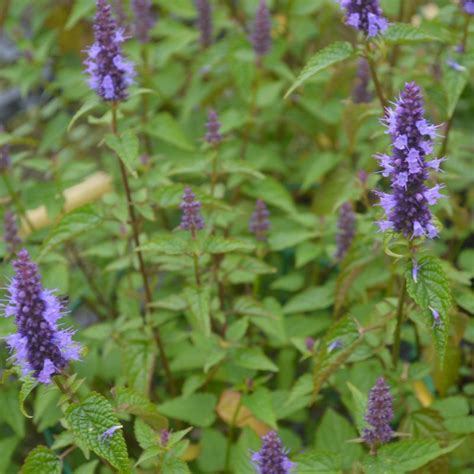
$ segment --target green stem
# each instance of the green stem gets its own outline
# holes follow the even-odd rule
[[[385,114],[386,104],[386,100],[384,94],[383,89],[380,82],[375,64],[373,60],[370,56],[369,48],[367,43],[366,53],[365,56],[370,68],[371,74],[379,101],[381,105],[383,111]]]
[[[402,278],[401,283],[401,294],[398,302],[397,311],[397,320],[394,338],[394,343],[392,349],[392,358],[393,366],[396,370],[398,363],[400,353],[401,333],[401,328],[403,323],[404,317],[404,305],[406,297],[406,282],[404,278]]]
[[[238,404],[232,418],[231,423],[229,427],[227,442],[225,458],[225,463],[224,472],[231,472],[229,468],[230,462],[230,457],[232,445],[233,438],[235,430],[235,427],[238,415],[242,406],[241,402],[241,398],[240,396]]]
[[[34,227],[32,223],[27,214],[26,210],[23,205],[21,201],[18,197],[13,187],[9,177],[6,173],[2,173],[2,177],[6,188],[11,200],[14,204],[20,217],[23,219],[29,228],[30,232],[34,232]]]
[[[218,178],[217,166],[218,164],[218,152],[216,147],[213,152],[212,160],[211,181],[211,197],[214,197],[215,188],[217,184]]]
[[[131,226],[135,249],[138,259],[139,265],[139,269],[142,279],[145,292],[146,312],[145,323],[151,327],[149,318],[151,309],[152,297],[152,293],[148,275],[146,271],[143,255],[140,249],[140,240],[138,220],[136,215],[126,169],[121,159],[118,158],[122,180],[126,195],[129,217]],[[153,334],[159,350],[161,360],[167,379],[170,392],[175,394],[175,386],[173,377],[169,365],[168,359],[161,338],[160,332],[158,328],[154,328]],[[117,105],[114,101],[112,105],[112,132],[117,136]]]
[[[142,48],[141,53],[143,64],[143,83],[145,88],[149,88],[150,75],[149,56],[147,46],[143,44]],[[149,112],[149,99],[147,93],[142,93],[142,109],[141,120],[144,127],[148,124]],[[150,138],[147,133],[143,133],[145,145],[146,152],[150,157],[152,154],[152,148]]]
[[[193,260],[194,272],[196,284],[199,288],[201,286],[201,282],[199,265],[199,261],[197,253],[193,253]]]

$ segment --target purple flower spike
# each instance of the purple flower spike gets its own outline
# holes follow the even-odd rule
[[[4,146],[0,146],[0,174],[5,173],[10,169],[11,165],[11,159],[8,145],[2,145]],[[1,128],[0,131],[2,131]]]
[[[31,373],[39,382],[47,384],[51,382],[51,377],[62,372],[71,360],[78,360],[80,355],[80,346],[72,340],[73,331],[66,329],[59,329],[57,322],[62,317],[62,310],[60,301],[51,291],[43,288],[40,279],[37,266],[30,259],[28,252],[23,249],[18,254],[18,259],[12,263],[16,273],[8,288],[9,297],[4,309],[4,313],[6,317],[14,316],[18,332],[6,337],[7,344],[14,353],[13,358],[16,364],[20,366],[24,375]]]
[[[134,34],[137,39],[142,43],[148,43],[150,40],[149,31],[154,27],[156,20],[154,14],[152,10],[152,4],[151,0],[132,0],[132,7],[134,14]]]
[[[346,15],[345,21],[347,25],[363,32],[367,37],[374,37],[388,28],[388,21],[381,15],[383,13],[378,0],[340,0],[341,6],[345,9]]]
[[[305,340],[305,345],[306,349],[310,352],[314,352],[315,342],[314,338],[310,337],[307,337]]]
[[[371,447],[371,453],[375,454],[378,447],[382,444],[389,442],[393,436],[393,432],[390,423],[393,418],[393,401],[389,386],[381,376],[370,391],[368,399],[368,405],[365,419],[371,427],[364,429],[362,436],[363,440]]]
[[[15,215],[10,211],[7,210],[4,215],[4,238],[6,245],[8,254],[14,254],[16,250],[22,242],[18,234],[18,229]]]
[[[290,461],[287,455],[288,451],[284,448],[282,442],[275,431],[270,432],[262,438],[263,443],[260,451],[253,453],[251,459],[258,474],[291,474],[296,466],[296,463]]]
[[[96,0],[97,10],[94,25],[94,30],[95,42],[88,50],[88,59],[83,63],[87,66],[86,71],[90,76],[88,82],[89,86],[93,90],[105,101],[118,101],[125,100],[128,95],[128,87],[133,83],[134,71],[133,64],[123,58],[121,49],[121,45],[125,40],[124,30],[118,28],[111,11],[111,7],[107,0]]]
[[[255,53],[260,58],[268,53],[271,47],[271,17],[265,0],[260,0],[258,8],[256,12],[255,21],[251,38]]]
[[[360,58],[358,62],[357,75],[357,82],[352,92],[352,98],[354,103],[368,103],[372,101],[373,96],[368,90],[370,82],[370,71],[369,66],[366,59]]]
[[[337,224],[338,230],[336,237],[337,249],[336,254],[336,258],[339,262],[345,257],[351,245],[355,235],[356,224],[355,215],[351,203],[345,203],[340,207],[338,222]]]
[[[182,217],[180,227],[183,230],[187,230],[191,231],[193,239],[196,235],[196,231],[204,228],[204,222],[203,218],[201,214],[201,209],[202,205],[201,202],[196,200],[196,196],[192,191],[190,187],[185,188],[180,207],[182,210]]]
[[[206,126],[207,132],[205,138],[206,142],[214,146],[216,146],[222,141],[222,137],[220,133],[220,129],[221,125],[219,121],[217,113],[214,110],[210,109],[208,113],[208,120]]]
[[[461,5],[465,13],[469,14],[470,15],[474,15],[474,0],[461,0]]]
[[[160,443],[162,447],[166,447],[169,443],[170,439],[170,435],[171,435],[170,431],[166,429],[162,429],[160,432]]]
[[[213,24],[212,23],[212,11],[211,6],[208,0],[195,0],[196,9],[198,14],[197,24],[200,34],[200,42],[202,47],[207,47],[211,45],[212,41]]]
[[[270,223],[269,219],[270,213],[264,201],[259,199],[256,202],[255,209],[250,219],[249,224],[249,231],[255,235],[257,240],[264,241],[267,239],[268,230],[270,229]]]
[[[387,193],[377,192],[387,219],[378,223],[381,231],[390,230],[401,233],[407,238],[422,237],[433,238],[437,236],[438,232],[432,221],[432,214],[429,206],[434,205],[441,196],[439,191],[443,186],[438,184],[429,190],[424,183],[429,177],[428,169],[439,170],[440,163],[445,159],[437,159],[427,162],[425,157],[433,152],[433,142],[437,135],[438,126],[430,124],[424,117],[424,108],[423,99],[420,88],[413,82],[406,85],[393,109],[387,109],[387,115],[384,120],[392,141],[392,155],[376,155],[383,169],[382,175],[391,179],[393,193]]]

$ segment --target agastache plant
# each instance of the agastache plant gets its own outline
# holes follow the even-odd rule
[[[43,288],[38,271],[37,265],[31,261],[29,254],[24,248],[18,254],[17,260],[13,262],[15,274],[8,288],[8,298],[3,313],[7,317],[14,317],[17,329],[16,333],[6,337],[7,344],[14,353],[13,357],[14,363],[20,367],[24,376],[30,374],[40,383],[49,384],[52,377],[65,371],[70,361],[80,359],[80,345],[72,340],[73,331],[69,329],[63,329],[58,326],[58,321],[63,315],[62,305],[52,291]]]
[[[221,124],[216,111],[211,108],[208,112],[208,119],[206,125],[206,129],[207,131],[205,137],[206,142],[213,146],[217,146],[222,140],[222,137],[220,133]]]
[[[123,29],[119,29],[112,15],[111,7],[107,0],[97,0],[96,4],[97,8],[94,24],[94,31],[95,43],[87,50],[88,58],[84,63],[87,66],[86,71],[89,75],[88,83],[91,89],[95,91],[103,100],[115,102],[125,100],[128,95],[128,87],[133,83],[134,69],[132,63],[126,60],[123,55],[121,45],[125,40],[125,34]]]
[[[354,103],[366,103],[371,102],[372,98],[372,94],[369,92],[368,88],[370,84],[370,68],[368,63],[365,58],[360,58],[358,62],[357,71],[357,81],[355,86],[352,92],[352,99]]]
[[[180,207],[182,211],[182,217],[180,225],[180,229],[190,231],[194,239],[197,231],[203,229],[205,224],[201,212],[202,203],[196,199],[196,197],[191,188],[187,187],[184,191]]]
[[[262,447],[259,451],[252,454],[251,459],[258,474],[291,474],[297,465],[288,458],[288,450],[286,450],[276,432],[272,431],[262,438]]]
[[[374,37],[388,28],[388,21],[384,18],[383,13],[378,0],[340,0],[339,2],[345,11],[346,14],[345,19],[346,24],[362,32],[368,37]]]
[[[363,440],[370,446],[371,454],[376,454],[377,450],[379,446],[388,442],[393,438],[393,431],[390,424],[393,418],[393,400],[390,392],[390,388],[382,376],[380,377],[369,393],[367,411],[365,416],[365,420],[371,427],[365,428],[362,434]]]
[[[336,237],[337,248],[336,253],[336,259],[340,261],[345,257],[351,245],[355,235],[355,228],[356,224],[355,215],[351,203],[344,203],[340,208],[337,226],[338,229]]]
[[[134,15],[134,36],[142,43],[148,43],[150,40],[150,31],[154,26],[156,21],[154,14],[152,10],[152,4],[151,0],[132,0],[132,7]]]
[[[198,16],[197,20],[197,24],[200,34],[200,42],[202,47],[208,47],[212,42],[212,34],[213,30],[212,17],[212,11],[211,6],[208,0],[195,0],[196,9]]]
[[[409,239],[424,236],[432,239],[439,234],[434,224],[430,206],[435,204],[441,196],[440,191],[443,185],[435,185],[431,188],[426,187],[425,182],[429,176],[429,170],[439,171],[443,158],[437,158],[427,162],[425,158],[433,152],[433,141],[437,135],[437,126],[431,124],[425,119],[423,97],[420,89],[415,82],[407,83],[393,109],[388,109],[385,123],[392,141],[392,155],[382,154],[376,156],[382,167],[382,176],[390,177],[393,193],[378,192],[380,199],[380,204],[385,211],[386,219],[377,223],[381,231],[389,230],[398,233]]]
[[[6,244],[6,249],[9,254],[14,254],[17,248],[21,245],[22,241],[18,234],[18,228],[16,220],[15,214],[9,210],[7,210],[4,215],[4,240]]]
[[[264,201],[259,198],[256,202],[255,209],[250,219],[249,224],[249,231],[255,235],[256,239],[260,241],[264,241],[267,239],[267,235],[270,228],[270,223],[269,219],[270,213]]]
[[[265,0],[260,0],[256,13],[251,38],[254,50],[259,60],[269,52],[272,43],[271,38],[271,19],[269,10]]]

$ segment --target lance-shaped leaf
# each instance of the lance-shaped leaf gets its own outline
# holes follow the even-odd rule
[[[136,169],[139,163],[139,141],[136,135],[131,131],[127,131],[120,135],[120,136],[109,134],[105,137],[105,144],[117,154],[127,169],[132,176],[136,177]]]

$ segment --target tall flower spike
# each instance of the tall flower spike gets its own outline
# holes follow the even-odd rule
[[[338,222],[337,224],[338,230],[336,237],[337,250],[336,253],[336,259],[340,261],[344,258],[352,243],[355,233],[355,228],[356,224],[355,215],[351,203],[345,203],[340,207]]]
[[[382,16],[383,12],[379,4],[379,0],[340,0],[341,6],[345,9],[346,15],[345,20],[346,24],[362,32],[369,37],[374,37],[388,28],[388,21]]]
[[[132,0],[132,7],[134,15],[134,34],[137,39],[142,43],[147,43],[151,40],[149,35],[150,31],[154,26],[156,21],[154,14],[152,10],[152,4],[151,0]]]
[[[182,217],[180,227],[183,230],[190,230],[194,239],[196,231],[204,228],[204,220],[201,214],[201,209],[202,205],[201,202],[196,200],[196,196],[192,191],[190,187],[185,188],[180,207],[182,210]]]
[[[62,315],[61,303],[52,291],[44,289],[41,283],[37,266],[31,260],[27,251],[23,249],[18,253],[18,257],[13,263],[15,274],[8,288],[8,301],[4,308],[5,317],[14,316],[17,329],[17,333],[6,337],[7,344],[14,353],[13,358],[16,364],[21,367],[23,374],[30,374],[40,382],[47,384],[51,382],[51,377],[62,372],[71,360],[78,360],[80,355],[80,346],[72,340],[73,331],[66,329],[60,329],[57,323]]]
[[[358,62],[357,73],[357,81],[355,86],[352,92],[352,98],[354,103],[366,103],[371,102],[373,96],[368,89],[370,82],[370,71],[369,66],[366,59],[360,58]]]
[[[218,145],[222,141],[222,137],[220,133],[220,129],[221,125],[217,114],[215,110],[210,109],[208,113],[208,120],[206,126],[207,132],[205,138],[206,142],[214,146]]]
[[[370,391],[368,399],[368,404],[365,419],[371,427],[365,428],[362,434],[362,439],[370,446],[372,454],[375,454],[378,446],[391,440],[393,436],[393,432],[390,423],[393,418],[393,400],[390,391],[390,387],[381,376]]]
[[[196,9],[198,14],[197,23],[198,28],[200,33],[200,42],[202,47],[208,47],[212,42],[212,34],[213,30],[212,17],[212,11],[211,6],[208,0],[195,0]]]
[[[432,239],[437,236],[438,232],[432,221],[432,214],[429,206],[434,205],[441,196],[439,191],[444,186],[436,185],[430,189],[426,187],[424,183],[429,177],[429,168],[438,171],[444,158],[439,158],[426,162],[425,157],[433,152],[433,141],[437,135],[437,126],[430,124],[424,117],[424,110],[423,99],[420,88],[414,82],[406,84],[394,109],[388,109],[385,123],[392,141],[392,155],[376,155],[382,167],[382,176],[390,177],[393,193],[387,193],[377,192],[380,198],[380,204],[386,213],[386,220],[377,223],[382,231],[391,230],[401,233],[407,238],[425,236]]]
[[[0,146],[0,174],[5,173],[8,171],[11,166],[11,159],[8,145],[2,145],[4,146]]]
[[[268,53],[271,47],[271,17],[265,0],[260,0],[260,2],[256,12],[255,20],[251,38],[254,50],[258,58],[260,58]]]
[[[470,15],[474,15],[474,0],[461,0],[461,5],[465,13],[469,14]]]
[[[257,199],[255,209],[250,219],[249,224],[249,231],[255,235],[257,240],[264,241],[267,239],[268,230],[270,229],[270,223],[269,219],[270,213],[264,201],[260,199]]]
[[[7,252],[9,254],[14,254],[16,250],[22,242],[18,234],[18,229],[16,219],[14,213],[8,210],[4,213],[4,240],[6,244]]]
[[[262,438],[263,443],[260,451],[253,453],[251,459],[258,474],[291,474],[296,466],[296,463],[290,461],[287,455],[288,451],[284,448],[282,442],[275,431],[270,432]]]
[[[97,11],[94,24],[94,30],[95,42],[88,50],[88,59],[83,63],[87,66],[86,71],[90,76],[88,82],[89,86],[104,100],[109,101],[118,101],[125,100],[128,95],[128,87],[133,83],[134,71],[133,64],[124,59],[121,49],[121,45],[125,40],[124,30],[118,28],[111,11],[111,7],[107,0],[96,0]]]

